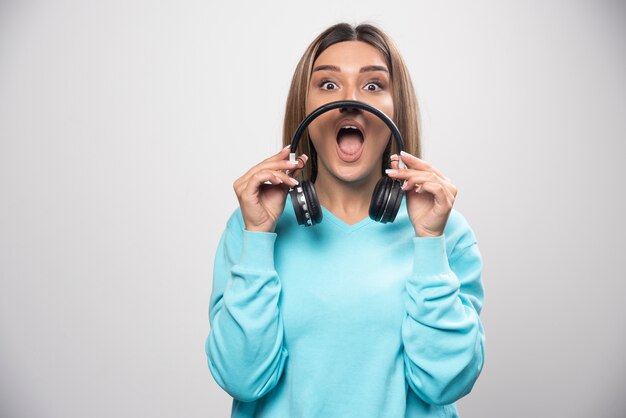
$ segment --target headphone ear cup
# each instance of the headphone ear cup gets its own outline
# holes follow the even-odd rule
[[[303,225],[307,224],[306,212],[303,207],[306,202],[302,188],[300,185],[299,185],[289,190],[289,195],[290,195],[296,218],[299,225]]]
[[[391,188],[390,192],[389,201],[385,208],[381,222],[384,223],[393,223],[399,211],[405,193],[402,189],[402,181],[394,179],[390,179],[391,181]]]
[[[302,189],[303,189],[310,216],[311,221],[313,225],[320,223],[323,217],[321,206],[318,199],[315,188],[313,183],[309,181],[303,181],[302,184]]]
[[[370,204],[369,214],[370,218],[378,222],[384,223],[393,222],[395,219],[399,210],[404,192],[401,187],[402,186],[401,182],[385,176],[379,180],[375,187]]]
[[[315,189],[312,183],[308,181],[303,181],[297,186],[289,191],[297,221],[299,225],[312,226],[322,221],[322,213]]]
[[[382,177],[377,183],[373,192],[370,204],[369,213],[370,218],[378,222],[380,221],[384,206],[384,202],[386,202],[388,194],[388,182],[386,181],[389,177]]]

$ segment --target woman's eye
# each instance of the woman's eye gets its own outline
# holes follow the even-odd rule
[[[382,89],[382,85],[380,83],[376,82],[369,82],[365,87],[366,90],[371,91],[378,91]]]
[[[337,88],[337,86],[334,82],[330,81],[325,81],[321,83],[321,88],[325,90],[333,90]]]

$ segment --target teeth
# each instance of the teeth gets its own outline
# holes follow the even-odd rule
[[[359,129],[355,126],[349,125],[341,127],[344,129],[353,129],[357,130]]]

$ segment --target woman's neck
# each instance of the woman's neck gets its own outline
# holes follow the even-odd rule
[[[334,176],[330,173],[322,169],[318,173],[315,184],[316,191],[321,205],[331,212],[340,219],[350,225],[357,223],[368,217],[370,202],[374,188],[381,176],[371,175],[359,180],[351,182],[344,181]]]

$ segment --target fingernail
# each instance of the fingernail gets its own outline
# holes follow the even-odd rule
[[[394,169],[386,169],[385,172],[387,174],[397,174],[398,172],[398,170]]]
[[[404,156],[410,156],[412,155],[404,151],[401,151],[401,155]]]
[[[295,186],[296,185],[300,184],[299,183],[295,178],[290,178],[290,183]]]
[[[294,161],[289,160],[288,163],[292,165],[297,166],[299,164],[299,160],[297,159]]]
[[[281,150],[283,151],[291,147],[291,145],[288,145],[286,146]]]
[[[390,156],[390,160],[396,160],[398,159],[398,155],[396,154],[394,154]]]

